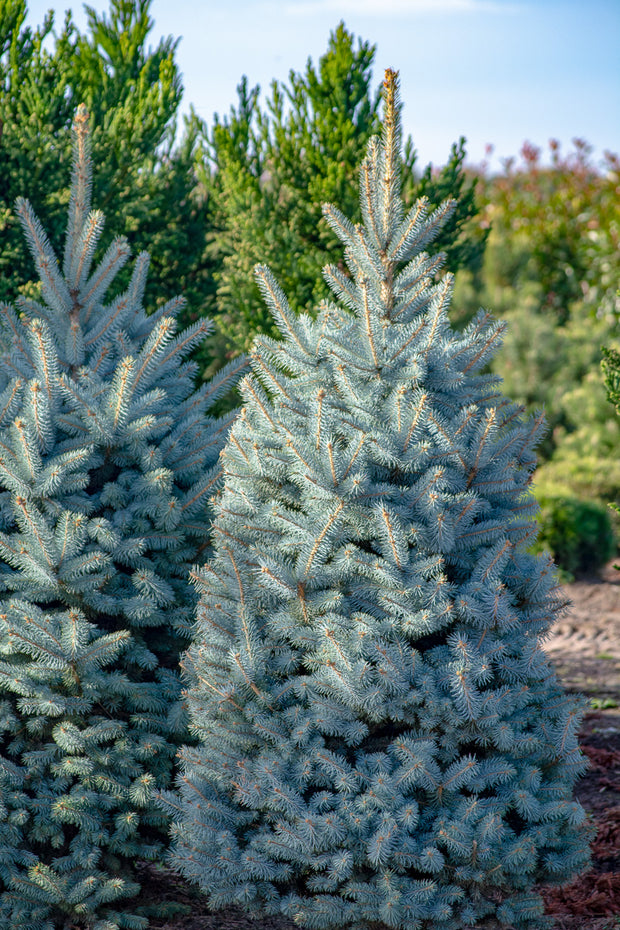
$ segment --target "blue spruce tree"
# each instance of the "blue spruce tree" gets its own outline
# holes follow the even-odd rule
[[[223,451],[224,485],[214,501],[213,556],[196,576],[201,595],[195,637],[184,659],[192,730],[200,744],[183,749],[178,795],[165,795],[173,816],[173,865],[202,887],[212,909],[234,904],[288,917],[307,928],[462,930],[473,926],[535,928],[548,926],[535,882],[563,882],[587,862],[588,823],[570,791],[585,765],[576,740],[581,704],[564,693],[540,646],[561,607],[552,563],[525,551],[535,535],[535,504],[529,488],[543,417],[527,423],[484,368],[501,341],[503,326],[482,311],[462,334],[452,330],[447,317],[452,277],[435,277],[443,259],[423,252],[455,205],[447,202],[430,214],[423,198],[404,216],[399,179],[399,114],[396,74],[387,72],[385,137],[371,142],[359,178],[364,224],[355,227],[331,205],[324,214],[344,244],[348,271],[328,266],[324,273],[340,303],[325,302],[315,320],[290,313],[285,297],[265,266],[257,269],[258,279],[284,340],[255,340],[251,373],[242,382],[244,405]]]
[[[28,201],[18,201],[18,210],[40,277],[41,300],[21,299],[16,312],[5,304],[0,307],[0,811],[0,927],[34,930],[140,928],[149,923],[127,899],[138,892],[133,863],[161,855],[167,839],[167,818],[155,799],[156,792],[170,785],[177,745],[188,740],[178,664],[180,652],[187,647],[198,595],[188,579],[191,565],[208,555],[212,495],[222,475],[217,459],[234,413],[217,421],[206,414],[211,403],[232,387],[245,363],[239,359],[197,392],[192,388],[196,365],[183,360],[210,329],[204,320],[175,336],[179,297],[147,316],[142,305],[149,255],[138,255],[128,289],[105,303],[105,294],[128,257],[127,242],[117,237],[93,269],[94,254],[103,228],[103,214],[90,210],[91,167],[86,109],[79,107],[75,123],[75,157],[62,270]]]

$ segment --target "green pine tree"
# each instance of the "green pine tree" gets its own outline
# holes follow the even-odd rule
[[[222,453],[224,484],[214,503],[213,555],[197,577],[201,595],[193,644],[184,659],[192,729],[201,742],[182,751],[178,793],[164,796],[174,818],[172,863],[203,888],[212,909],[233,903],[288,917],[308,928],[463,930],[474,926],[532,928],[548,927],[535,882],[563,883],[588,862],[586,814],[571,795],[575,779],[586,767],[576,739],[582,703],[564,692],[540,646],[562,606],[552,562],[525,551],[536,533],[536,506],[529,489],[543,418],[523,419],[521,408],[502,396],[498,378],[482,372],[500,344],[504,327],[483,311],[459,334],[447,319],[453,277],[435,278],[443,258],[423,251],[456,207],[450,200],[432,211],[424,198],[406,212],[401,197],[397,76],[388,70],[383,141],[371,140],[359,177],[363,224],[354,225],[332,205],[323,212],[344,245],[347,270],[328,265],[324,276],[340,302],[324,301],[316,318],[294,315],[272,274],[260,265],[256,276],[283,339],[257,338],[252,352],[252,373],[241,383],[244,405]]]
[[[183,360],[210,330],[206,320],[175,336],[180,297],[148,316],[142,306],[149,260],[146,252],[137,257],[127,289],[104,302],[130,252],[123,236],[112,240],[98,265],[92,262],[105,223],[101,211],[90,211],[92,176],[87,110],[81,105],[76,116],[74,165],[63,259],[60,264],[30,203],[20,199],[16,208],[40,277],[41,301],[20,297],[16,309],[0,304],[0,720],[0,926],[44,930],[139,928],[148,924],[136,903],[122,900],[136,895],[135,860],[159,858],[167,838],[167,822],[152,793],[169,785],[177,746],[188,738],[178,670],[179,654],[187,645],[197,598],[189,581],[189,568],[209,551],[210,494],[217,488],[221,471],[217,458],[233,415],[217,421],[207,415],[209,405],[233,386],[244,363],[240,358],[195,393],[196,364]]]
[[[68,199],[71,158],[70,129],[77,104],[85,102],[93,119],[92,150],[98,169],[92,194],[114,229],[127,237],[134,255],[148,247],[153,256],[146,292],[148,305],[163,304],[181,289],[191,304],[200,308],[212,286],[203,257],[207,227],[207,206],[195,194],[194,164],[198,145],[196,120],[187,120],[180,142],[175,143],[178,110],[182,94],[181,76],[175,58],[179,40],[168,36],[152,44],[153,19],[150,14],[151,0],[110,0],[109,11],[101,13],[87,7],[87,27],[80,32],[68,11],[64,22],[56,29],[51,12],[38,27],[27,26],[27,0],[2,0],[0,7],[0,300],[13,302],[19,295],[36,296],[39,285],[30,257],[22,249],[20,223],[14,209],[16,197],[27,196],[44,224],[54,249],[61,250]],[[128,268],[119,272],[118,287],[128,284]]]
[[[257,261],[269,263],[285,290],[294,313],[311,312],[330,292],[319,271],[327,263],[338,261],[340,244],[320,212],[322,202],[337,202],[354,222],[361,218],[356,172],[370,137],[380,130],[379,91],[373,90],[372,69],[376,46],[358,39],[341,22],[330,36],[327,50],[316,65],[309,59],[304,73],[290,72],[288,83],[273,82],[264,109],[260,105],[258,87],[249,90],[246,78],[240,83],[238,104],[224,120],[216,122],[207,144],[211,165],[210,173],[203,173],[202,182],[210,198],[209,258],[213,263],[218,292],[211,312],[215,325],[214,333],[201,350],[200,363],[207,376],[217,370],[224,359],[248,350],[257,332],[277,337],[279,332],[263,303],[251,270]],[[439,244],[446,249],[453,268],[478,266],[487,234],[476,225],[475,187],[463,172],[464,139],[453,149],[448,163],[435,176],[429,167],[418,177],[415,172],[416,154],[410,139],[405,152],[406,200],[411,203],[423,193],[436,205],[448,195],[460,200],[446,226]]]

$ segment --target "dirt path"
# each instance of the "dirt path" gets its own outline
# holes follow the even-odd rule
[[[564,594],[572,602],[565,615],[556,625],[543,647],[553,661],[559,676],[568,689],[580,691],[589,697],[594,697],[603,704],[608,700],[615,700],[620,703],[620,573],[609,566],[600,579],[580,581],[564,587]]]

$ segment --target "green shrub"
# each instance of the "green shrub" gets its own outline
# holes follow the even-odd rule
[[[559,568],[564,572],[573,576],[591,573],[606,563],[615,553],[615,539],[610,517],[605,507],[599,503],[566,496],[546,496],[539,499],[540,509],[539,519],[540,531],[538,538],[532,549],[535,554],[548,549]]]

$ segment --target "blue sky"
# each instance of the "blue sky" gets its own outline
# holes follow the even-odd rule
[[[600,157],[605,148],[620,153],[620,0],[462,0],[152,0],[151,13],[154,18],[153,45],[161,35],[182,36],[177,55],[185,86],[183,110],[191,103],[209,124],[214,112],[225,113],[236,99],[236,87],[243,74],[266,90],[273,78],[285,79],[290,69],[302,71],[309,55],[316,62],[326,48],[330,32],[342,18],[355,35],[376,44],[375,80],[378,84],[387,66],[400,70],[405,133],[412,133],[421,163],[444,164],[453,141],[466,135],[469,162],[482,161],[486,143],[494,144],[493,165],[502,157],[517,154],[525,139],[546,149],[549,138],[557,138],[566,149],[574,136],[587,139]],[[70,7],[79,26],[86,24],[81,2],[30,0],[28,22],[39,23],[48,8],[55,9],[60,27],[65,9]],[[108,0],[91,0],[90,5],[100,12],[109,8]]]

